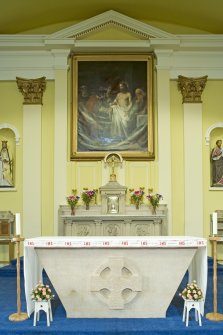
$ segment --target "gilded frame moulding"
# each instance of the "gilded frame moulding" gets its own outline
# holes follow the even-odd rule
[[[139,55],[115,55],[89,55],[71,56],[72,76],[72,94],[71,141],[71,160],[86,160],[93,159],[98,160],[102,159],[110,152],[119,152],[125,160],[153,160],[155,156],[154,151],[154,127],[153,104],[153,69],[154,63],[153,54]]]

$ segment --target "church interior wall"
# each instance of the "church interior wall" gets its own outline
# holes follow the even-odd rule
[[[22,98],[21,98],[16,85],[16,82],[8,81],[0,81],[0,99],[1,103],[0,112],[0,124],[9,124],[13,125],[20,130],[20,134],[22,137]],[[15,151],[13,152],[13,156],[14,164],[16,158],[16,167],[14,170],[15,174],[14,177],[16,185],[16,191],[0,191],[0,204],[1,210],[9,210],[9,207],[12,212],[20,211],[22,204],[21,200],[22,198],[22,164],[22,149],[21,151],[22,146],[21,145],[17,147],[15,158]],[[8,144],[11,151],[12,135],[8,136],[7,132],[9,131],[8,128],[1,130],[0,137],[6,139],[11,139]],[[12,147],[14,148],[15,141]]]
[[[97,189],[108,182],[109,171],[105,169],[103,161],[70,161],[70,116],[71,92],[69,88],[70,79],[70,72],[59,66],[56,70],[51,66],[44,72],[41,61],[41,74],[46,76],[46,89],[43,95],[43,102],[41,114],[41,197],[41,232],[42,236],[56,234],[57,208],[55,208],[55,196],[61,205],[66,204],[66,195],[70,195],[73,189],[77,189],[78,195],[84,187]],[[160,78],[164,78],[168,83],[161,102],[163,116],[166,110],[170,115],[170,126],[162,124],[162,143],[159,142],[161,128],[158,127],[158,109],[154,108],[155,118],[155,161],[124,161],[123,167],[117,171],[117,178],[120,183],[134,189],[145,186],[145,193],[150,187],[156,192],[164,194],[160,181],[166,178],[171,186],[170,203],[165,196],[163,202],[167,204],[171,217],[171,235],[185,235],[185,201],[184,148],[184,125],[182,96],[177,87],[176,73],[181,74],[182,63],[187,68],[186,58],[186,52],[180,57],[176,54],[174,59],[169,60],[169,52],[165,50],[162,55],[164,63],[161,63]],[[210,233],[210,214],[217,209],[222,209],[222,190],[210,190],[210,151],[218,138],[223,138],[223,129],[215,129],[211,135],[210,145],[205,144],[205,134],[209,126],[222,120],[223,93],[223,79],[215,80],[209,77],[202,96],[202,137],[203,197],[202,201],[203,223],[203,236],[208,237]],[[23,98],[17,87],[16,79],[8,81],[0,79],[0,124],[9,123],[19,129],[21,140],[16,149],[15,189],[10,191],[0,189],[0,209],[23,213]],[[64,160],[59,168],[55,159],[56,151],[64,149],[56,147],[61,141],[66,141]],[[85,39],[93,40],[96,36],[100,40],[113,38],[114,29],[104,31],[95,32],[94,36],[89,36]],[[192,74],[203,75],[206,66],[202,66],[202,72],[190,66],[194,63],[190,53],[188,60],[188,67]],[[162,151],[169,157],[171,162],[168,166],[172,171],[165,178],[165,162],[162,158]],[[168,67],[164,62],[175,61],[180,60],[179,66],[168,71]],[[68,90],[64,87],[62,92],[60,80],[64,81],[68,75]],[[127,33],[118,31],[116,39],[127,38]],[[60,129],[60,121],[67,123],[66,132],[64,127]],[[68,113],[65,112],[65,101],[68,96]],[[170,135],[170,149],[165,140]],[[156,104],[161,103],[159,94],[156,98]],[[65,184],[65,188],[60,191],[61,183]],[[126,203],[129,203],[129,191],[126,198]],[[195,56],[198,62],[200,57],[197,53]],[[35,198],[31,204],[35,209]],[[38,63],[35,70],[39,73]],[[210,65],[212,56],[210,53],[209,57]],[[51,54],[49,58],[50,63],[53,56]],[[23,72],[25,78],[28,72]],[[0,253],[6,253],[1,248]],[[100,204],[100,195],[97,200]],[[130,37],[134,41],[135,37]],[[50,77],[46,74],[50,73]]]
[[[205,133],[210,126],[221,121],[222,119],[222,112],[223,98],[222,94],[223,88],[223,80],[208,80],[204,91],[202,95],[202,126],[203,132],[202,141],[203,173],[203,196],[203,215],[204,219],[203,226],[203,233],[206,238],[210,235],[210,215],[213,211],[222,209],[222,202],[223,198],[221,189],[214,190],[210,188],[211,180],[211,169],[210,154],[211,150],[215,145],[216,140],[223,138],[223,128],[217,128],[212,131],[209,145],[206,145],[205,138]],[[172,166],[172,206],[173,224],[172,226],[174,235],[184,235],[184,168],[184,155],[183,150],[184,146],[183,139],[183,109],[182,98],[177,86],[177,81],[173,80],[171,82],[171,150],[172,154],[171,158]],[[219,254],[222,258],[223,250],[222,246],[219,246]]]
[[[184,235],[184,173],[183,150],[183,122],[182,99],[181,95],[177,88],[177,82],[172,80],[170,84],[171,109],[171,151],[172,173],[172,231],[173,235]],[[210,146],[205,146],[205,132],[209,126],[221,120],[221,114],[223,81],[219,80],[209,80],[202,97],[203,105],[203,187],[204,236],[208,236],[210,232],[210,213],[217,209],[221,209],[222,201],[221,191],[210,191],[210,160],[209,162],[210,149],[218,138],[222,136],[222,129],[216,129],[212,134]],[[44,93],[42,115],[42,160],[41,164],[42,176],[42,189],[41,193],[42,213],[42,235],[50,235],[54,234],[54,228],[53,224],[54,218],[53,201],[54,183],[53,179],[54,171],[54,153],[53,149],[54,143],[54,81],[48,81],[46,92]],[[101,162],[73,162],[69,161],[69,151],[68,151],[66,191],[69,195],[74,187],[80,192],[83,187],[97,188],[106,182],[106,176],[103,177]],[[162,193],[158,184],[159,162],[157,157],[155,161],[139,162],[130,161],[125,163],[125,174],[121,181],[129,188],[137,188],[144,185],[145,189],[152,188]],[[0,92],[2,111],[8,111],[0,114],[0,123],[8,122],[15,125],[20,131],[22,136],[22,100],[15,82],[0,81],[1,88]],[[13,212],[22,212],[22,140],[21,142],[16,159],[16,191],[8,192],[0,192],[0,196],[1,210],[10,210]],[[35,207],[35,198],[33,203]]]
[[[205,134],[208,128],[218,122],[222,122],[223,90],[223,80],[208,80],[207,85],[205,89],[202,97],[203,103],[203,200],[204,222],[204,236],[209,236],[210,232],[210,213],[216,210],[222,210],[223,196],[222,189],[214,189],[214,190],[210,188],[211,180],[211,170],[210,157],[211,151],[215,146],[216,141],[223,138],[223,128],[216,128],[211,132],[210,137],[210,141],[209,145],[206,145],[205,140]],[[219,245],[219,258],[223,258],[223,249],[221,245]]]

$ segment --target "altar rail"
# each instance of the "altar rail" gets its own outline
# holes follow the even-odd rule
[[[60,206],[59,211],[59,228],[58,235],[61,236],[157,236],[168,235],[167,205],[161,204],[157,210],[156,215],[152,214],[149,206],[141,205],[140,209],[136,210],[135,206],[132,205],[126,206],[126,214],[118,215],[120,214],[113,214],[101,215],[101,205],[92,205],[88,211],[82,206],[77,206],[75,215],[71,215],[70,207],[65,205]]]

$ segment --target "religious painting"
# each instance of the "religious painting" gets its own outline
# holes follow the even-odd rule
[[[154,139],[153,102],[153,54],[145,55],[98,55],[72,56],[72,75],[73,79],[72,92],[73,99],[72,100],[71,155],[71,160],[77,160],[100,159],[110,152],[119,152],[123,158],[131,160],[139,159],[143,160],[154,159]]]

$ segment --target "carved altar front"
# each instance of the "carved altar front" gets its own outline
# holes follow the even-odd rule
[[[61,236],[157,236],[168,235],[167,206],[164,204],[160,204],[156,215],[152,215],[149,205],[141,205],[139,210],[136,210],[134,205],[126,205],[126,210],[125,214],[107,214],[105,215],[101,214],[101,205],[92,205],[88,211],[82,206],[77,207],[75,215],[71,215],[70,207],[65,205],[60,206],[59,211],[59,226],[58,235]]]

